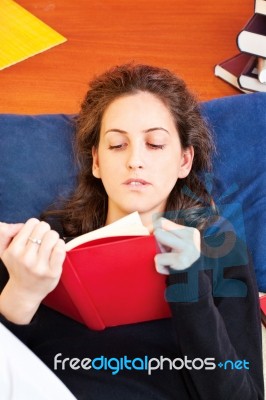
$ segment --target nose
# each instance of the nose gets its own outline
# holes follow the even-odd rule
[[[131,148],[128,155],[127,166],[130,169],[140,169],[144,167],[143,155],[142,154],[141,150],[138,145],[137,147]]]

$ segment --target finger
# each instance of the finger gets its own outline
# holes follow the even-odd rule
[[[38,256],[40,260],[42,260],[44,264],[49,264],[50,259],[52,251],[54,247],[57,243],[59,239],[59,235],[56,231],[52,230],[48,230],[50,231],[45,232],[42,238],[42,242],[39,248]]]
[[[43,237],[44,239],[45,234],[51,230],[50,226],[47,222],[42,221],[37,224],[36,224],[28,238],[26,246],[28,254],[36,255],[39,251],[42,245]],[[40,244],[32,242],[34,241],[32,240],[40,240],[41,242]]]
[[[156,254],[154,261],[155,261],[155,267],[157,272],[164,275],[168,275],[170,274],[169,270],[169,266],[167,264],[166,266],[159,262],[158,258]]]
[[[177,233],[180,231],[184,230],[186,227],[183,225],[175,223],[174,222],[162,217],[160,218],[154,222],[154,229],[160,228],[163,229],[170,231],[174,231]]]
[[[182,250],[183,252],[185,244],[184,240],[178,237],[172,232],[171,232],[158,228],[154,233],[154,235],[159,242],[163,245],[169,247],[171,248],[169,249],[174,249],[181,252]]]
[[[189,258],[181,256],[177,253],[165,253],[161,254],[157,254],[155,257],[155,264],[156,270],[160,273],[165,274],[169,274],[170,272],[170,268],[173,270],[177,271],[181,271],[185,270],[191,266],[191,262],[190,262]]]
[[[172,233],[172,234],[181,239],[188,242],[193,242],[197,249],[200,251],[201,245],[200,233],[199,230],[193,227],[189,227],[177,224],[164,218],[160,218],[160,226],[156,227],[159,228]]]
[[[22,223],[12,224],[1,222],[0,223],[0,258],[2,253],[5,249],[6,249],[14,237],[15,236],[16,236],[23,226],[24,224]]]
[[[165,253],[163,254],[157,254],[155,257],[155,265],[157,272],[164,274],[169,274],[169,268],[173,268],[173,267],[177,262],[177,254],[175,253]]]
[[[59,239],[53,249],[51,254],[50,261],[50,267],[51,271],[57,274],[61,274],[62,270],[62,266],[65,259],[66,253],[65,244],[64,240],[60,239]]]
[[[35,218],[30,218],[32,219],[27,220],[25,224],[14,238],[12,242],[13,243],[17,245],[18,244],[23,247],[27,244],[28,240],[28,237],[31,235],[34,228],[40,222],[39,220]]]

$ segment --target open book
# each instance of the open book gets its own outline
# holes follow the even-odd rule
[[[67,243],[67,254],[64,262],[62,274],[58,286],[43,300],[44,304],[96,330],[101,330],[107,327],[140,322],[169,317],[170,313],[169,305],[164,298],[165,284],[165,276],[157,273],[154,263],[154,257],[159,250],[154,236],[149,234],[148,230],[142,223],[138,213],[133,213],[111,224],[73,239]]]

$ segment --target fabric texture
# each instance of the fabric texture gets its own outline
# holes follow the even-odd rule
[[[33,116],[29,115],[1,114],[0,119],[0,194],[0,221],[9,222],[23,222],[32,217],[36,217],[56,199],[60,196],[68,193],[74,184],[76,173],[74,166],[72,146],[74,125],[72,116],[59,114]]]
[[[217,99],[202,103],[202,112],[214,133],[217,148],[217,152],[214,157],[214,168],[213,175],[208,174],[204,177],[210,192],[218,205],[222,216],[227,219],[238,235],[242,240],[246,240],[253,259],[259,290],[266,291],[266,267],[265,262],[266,244],[265,240],[266,234],[266,134],[266,93],[261,93],[238,95]],[[33,216],[38,217],[41,211],[45,209],[61,195],[69,193],[75,182],[76,170],[74,162],[72,145],[74,128],[73,116],[60,114],[44,115],[25,115],[3,114],[0,117],[0,221],[13,222],[22,222]],[[187,195],[194,195],[187,189]]]
[[[216,201],[226,215],[234,213],[234,226],[239,236],[246,241],[253,258],[258,285],[261,291],[266,292],[266,265],[265,261],[266,249],[266,124],[266,93],[256,93],[222,98],[203,103],[203,111],[213,130],[217,147],[217,153],[214,159],[214,184],[212,192]],[[243,226],[238,225],[243,217]]]

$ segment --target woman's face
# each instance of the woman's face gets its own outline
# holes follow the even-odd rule
[[[184,178],[190,173],[193,157],[193,148],[182,149],[178,133],[175,126],[174,121],[168,109],[160,99],[148,92],[138,92],[137,94],[127,95],[114,100],[107,108],[102,119],[99,146],[93,149],[93,175],[101,179],[108,196],[108,210],[106,223],[108,224],[134,211],[139,211],[143,223],[147,226],[151,224],[153,213],[164,211],[167,199],[178,178]]]

